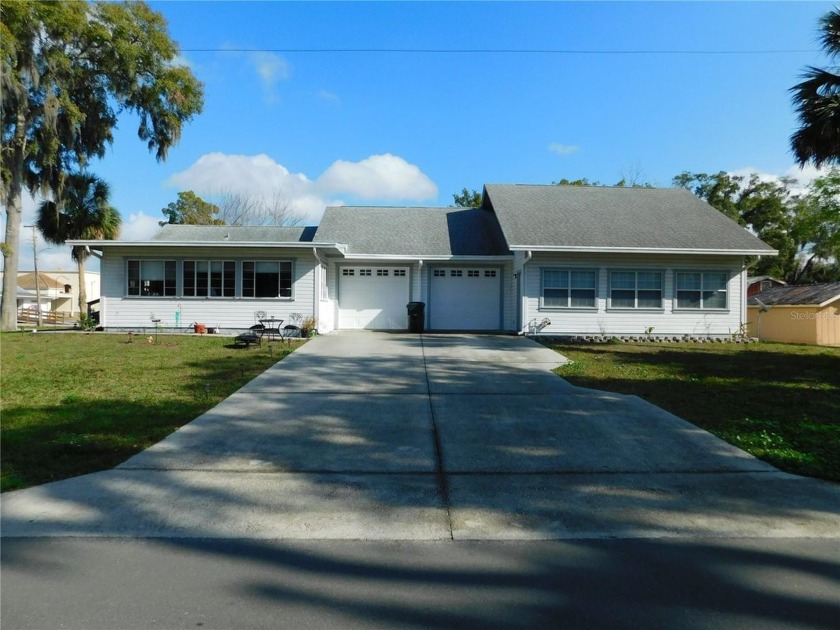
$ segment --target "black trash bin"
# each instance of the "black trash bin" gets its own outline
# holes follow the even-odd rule
[[[409,325],[409,332],[414,333],[424,333],[425,311],[425,303],[421,302],[409,302],[407,305],[407,309]]]

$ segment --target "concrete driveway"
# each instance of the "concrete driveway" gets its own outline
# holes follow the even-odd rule
[[[673,537],[835,537],[840,529],[840,489],[834,484],[784,474],[690,424],[637,398],[572,387],[551,372],[564,358],[530,340],[507,336],[393,334],[358,332],[319,337],[171,436],[112,470],[5,494],[2,498],[3,537],[75,536],[413,540],[478,539],[555,539]]]

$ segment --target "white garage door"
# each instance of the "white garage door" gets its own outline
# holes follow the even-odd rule
[[[429,328],[436,330],[501,330],[501,269],[493,268],[448,267],[431,269],[429,316]]]
[[[407,311],[406,306],[409,301],[409,276],[406,268],[366,266],[341,267],[339,274],[339,329],[354,329],[403,330],[408,329]]]

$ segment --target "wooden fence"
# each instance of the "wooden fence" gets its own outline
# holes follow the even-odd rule
[[[69,318],[66,313],[50,311],[42,311],[41,315],[44,325],[62,325],[66,324]],[[38,324],[38,309],[35,307],[18,308],[18,323],[34,324]]]

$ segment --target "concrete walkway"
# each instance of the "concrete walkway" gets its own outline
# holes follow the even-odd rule
[[[840,487],[783,473],[639,398],[575,388],[551,372],[564,358],[536,343],[517,337],[468,335],[414,335],[359,332],[318,337],[196,420],[113,470],[2,495],[2,533],[4,537],[73,536],[244,538],[259,539],[469,540],[702,537],[836,537],[840,531]]]

